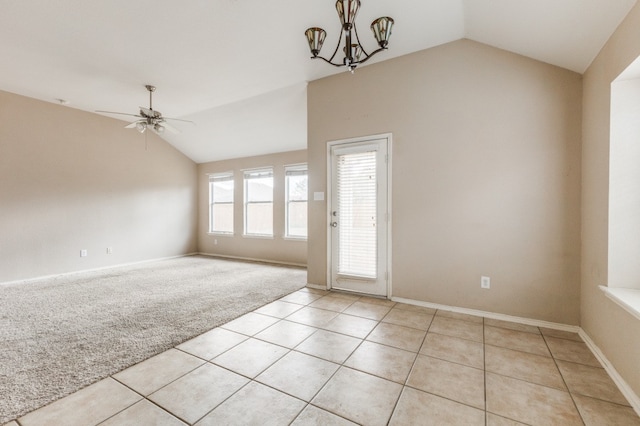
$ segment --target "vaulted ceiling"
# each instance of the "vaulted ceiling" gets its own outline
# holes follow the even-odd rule
[[[106,110],[137,114],[139,106],[148,106],[145,84],[157,85],[153,106],[166,116],[194,120],[196,126],[180,125],[180,135],[164,134],[163,138],[198,163],[208,161],[306,148],[306,82],[343,71],[319,61],[311,61],[303,30],[311,26],[321,26],[328,32],[324,50],[333,51],[340,30],[333,0],[119,0],[97,1],[75,0],[1,0],[0,5],[0,89],[54,103],[59,98],[69,102],[67,106],[87,111]],[[389,50],[376,56],[370,64],[463,38],[468,38],[577,72],[582,74],[637,0],[363,0],[357,20],[364,46],[372,49],[376,43],[367,27],[378,16],[391,16],[396,20]]]

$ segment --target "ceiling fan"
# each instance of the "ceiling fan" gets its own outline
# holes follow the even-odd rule
[[[170,131],[173,133],[180,133],[180,131],[169,124],[166,120],[179,121],[193,124],[192,121],[166,117],[163,117],[161,112],[154,110],[152,106],[152,97],[153,93],[156,89],[156,87],[151,85],[144,85],[149,93],[149,108],[140,107],[139,114],[132,114],[108,111],[95,111],[101,113],[124,115],[140,118],[124,127],[127,128],[136,128],[140,133],[144,133],[148,128],[158,134],[163,133],[165,129]]]

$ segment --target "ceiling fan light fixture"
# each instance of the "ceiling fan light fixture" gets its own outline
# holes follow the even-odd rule
[[[337,0],[336,8],[342,26],[338,43],[332,55],[329,59],[319,55],[327,33],[322,28],[316,27],[308,28],[305,33],[313,59],[319,58],[336,67],[345,67],[352,73],[357,66],[364,63],[377,53],[387,49],[394,21],[391,17],[380,17],[372,22],[371,29],[378,44],[379,48],[371,53],[367,52],[359,40],[355,20],[361,4],[361,0]],[[339,51],[345,53],[342,61],[335,58]]]
[[[193,121],[175,118],[163,117],[161,112],[154,110],[153,111],[152,96],[156,89],[156,87],[151,85],[144,85],[149,94],[149,108],[143,107],[139,107],[139,114],[133,114],[109,111],[95,111],[101,113],[123,115],[136,117],[136,120],[126,125],[125,128],[130,129],[135,128],[138,132],[143,133],[148,129],[149,129],[157,133],[163,133],[167,130],[173,133],[181,133],[169,124],[166,120],[173,120],[193,124]]]

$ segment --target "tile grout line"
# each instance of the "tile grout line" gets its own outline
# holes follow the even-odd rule
[[[127,385],[114,378],[113,376],[109,376],[118,383],[124,386],[141,397],[140,399],[129,406],[117,412],[105,419],[99,422],[96,426],[100,425],[112,418],[129,409],[139,403],[143,401],[147,401],[155,405],[170,415],[188,424],[189,423],[180,418],[175,414],[160,406],[153,401],[149,399],[144,395]]]
[[[542,337],[545,344],[550,353],[555,366],[558,371],[567,390],[567,392],[572,402],[575,409],[579,416],[581,421],[582,421],[583,425],[586,424],[582,414],[578,408],[572,393],[567,383],[563,374],[558,365],[556,358],[553,353],[547,341],[546,336],[542,332]]]
[[[280,360],[289,353],[294,352],[310,356],[323,361],[332,362],[318,356],[297,351],[298,350],[294,349],[303,343],[314,335],[320,330],[358,339],[360,341],[354,350],[350,352],[346,359],[340,364],[334,363],[338,365],[338,367],[334,373],[330,376],[322,387],[311,397],[309,402],[308,402],[286,392],[275,388],[267,384],[258,381],[254,378],[249,382],[254,381],[259,384],[266,386],[276,391],[281,392],[302,401],[306,403],[305,407],[298,413],[291,423],[293,423],[308,406],[312,406],[320,409],[337,416],[346,420],[351,421],[339,414],[324,409],[313,404],[312,403],[313,399],[326,387],[331,380],[338,372],[342,368],[351,368],[345,365],[345,364],[350,358],[366,340],[368,336],[372,333],[375,328],[382,323],[382,320],[392,310],[395,303],[388,311],[383,318],[379,320],[375,320],[371,318],[350,314],[343,312],[355,303],[361,299],[361,297],[354,300],[351,304],[346,307],[341,311],[337,311],[328,309],[313,307],[309,305],[321,299],[328,295],[324,295],[310,303],[306,305],[302,305],[302,307],[310,307],[316,309],[320,309],[331,312],[335,312],[338,314],[335,316],[342,314],[350,316],[357,318],[361,318],[373,321],[376,321],[376,325],[362,338],[331,330],[328,330],[320,326],[312,326],[307,324],[296,322],[291,320],[287,320],[288,317],[292,315],[299,310],[292,313],[283,318],[279,318],[279,320],[283,321],[285,320],[296,324],[300,324],[311,327],[316,329],[313,333],[308,336],[292,348],[285,348],[290,351],[284,355],[262,371],[261,373],[256,376],[256,378],[265,371],[269,369],[276,362]],[[385,378],[372,374],[373,377],[377,377],[381,379],[396,383]],[[364,374],[369,374],[356,369],[352,369]],[[249,336],[249,338],[254,338],[262,340],[255,336]],[[392,409],[389,422],[394,411]],[[387,345],[383,345],[388,347],[392,347],[396,349],[400,349]],[[278,323],[276,323],[264,329],[268,328]],[[271,342],[266,342],[273,344],[278,344]],[[398,400],[402,392],[401,390]],[[382,305],[375,305],[378,306],[384,306]],[[212,411],[212,409],[207,415]],[[199,422],[202,418],[198,420]],[[426,332],[425,335],[426,338]],[[395,405],[394,408],[395,411]]]
[[[344,364],[357,349],[361,346],[365,339],[363,338],[356,348],[350,353],[342,363],[333,363],[338,365],[338,367],[318,390],[310,399],[306,406],[298,414],[290,423],[291,424],[295,421],[306,408],[311,405],[319,409],[326,411],[330,413],[346,420],[352,421],[338,414],[331,411],[326,410],[323,408],[312,405],[312,401],[317,397],[333,378],[344,365]],[[304,352],[295,351],[295,346],[291,351],[314,357],[314,358],[330,362],[333,362],[314,355],[309,354],[305,354]],[[313,327],[317,329],[312,335],[316,334],[320,330],[329,331],[323,329],[319,327]],[[312,336],[309,336],[297,345],[296,347],[300,345],[309,338]],[[367,336],[372,332],[370,331]],[[372,330],[376,328],[374,327]]]
[[[491,346],[504,349],[512,350],[527,354],[531,354],[533,353],[513,349],[499,346],[493,345],[486,343],[485,332],[485,326],[493,327],[497,326],[486,325],[484,322],[484,316],[483,318],[483,355],[485,387],[485,425],[488,426],[488,414],[493,414],[497,416],[505,418],[520,423],[529,425],[520,420],[511,419],[511,418],[492,412],[488,410],[487,399],[487,374],[488,372],[486,366],[486,346]],[[513,377],[501,374],[494,372],[489,373],[523,382],[536,384],[531,382]],[[547,387],[549,386],[543,385],[539,385],[542,386]],[[504,328],[504,329],[508,330],[512,329]],[[521,330],[511,330],[513,331],[519,331]],[[498,326],[497,328],[502,328]]]
[[[505,377],[522,382],[534,385],[543,387],[549,389],[570,393],[565,382],[566,389],[561,389],[545,384],[543,384],[522,378],[511,376],[506,374],[502,374],[497,372],[490,371],[489,373],[500,376]],[[534,353],[521,350],[517,349],[510,348],[505,346],[500,346],[489,344],[485,344],[486,346],[490,346],[501,349],[505,349],[511,351],[518,352],[523,354],[537,356],[550,359],[554,362],[560,376],[563,380],[564,384],[564,378],[561,373],[557,365],[556,358],[552,356],[548,357]],[[560,361],[583,366],[595,368],[600,368],[598,367],[594,367],[590,365],[569,361],[558,359]],[[599,399],[601,398],[589,397],[591,398],[610,403],[615,404],[615,402]],[[545,342],[546,346],[546,340],[544,340],[544,336],[541,333],[541,336]],[[562,339],[565,340],[571,341],[573,340],[567,339]]]
[[[401,398],[405,391],[410,376],[420,354],[420,351],[425,342],[428,331],[432,323],[435,316],[435,311],[433,315],[432,315],[426,330],[424,330],[424,334],[425,333],[414,359],[408,374],[404,381],[400,392],[391,411],[387,424],[388,426],[396,411]],[[378,323],[382,323],[382,319],[381,321]]]
[[[221,326],[213,328],[222,328],[225,330],[233,332],[247,337],[248,338],[217,355],[209,360],[203,358],[185,351],[176,347],[171,348],[204,361],[204,363],[157,389],[147,396],[145,396],[135,390],[112,376],[111,377],[115,380],[143,397],[142,398],[148,401],[157,406],[174,417],[188,424],[192,424],[186,420],[171,412],[161,406],[147,397],[157,392],[205,365],[209,364],[223,369],[232,373],[236,374],[249,380],[246,384],[242,386],[198,419],[194,424],[200,421],[214,410],[256,379],[244,375],[238,372],[229,369],[225,367],[214,363],[213,360],[214,359],[229,351],[242,343],[254,337],[236,331],[225,329]],[[288,351],[281,357],[274,361],[273,363],[266,367],[264,371],[269,368],[289,353]],[[121,411],[108,418],[111,418],[125,410],[121,410]],[[125,409],[127,409],[141,401],[140,400]],[[260,332],[264,330],[259,330],[256,334]],[[102,423],[109,419],[105,419]],[[290,351],[292,349],[286,348]],[[264,329],[270,328],[269,326]],[[254,313],[255,311],[249,311]],[[266,342],[272,344],[271,342]],[[281,347],[281,345],[276,345]],[[260,384],[260,382],[255,382]],[[206,332],[212,331],[210,330]]]
[[[360,342],[356,348],[352,351],[343,362],[339,364],[339,366],[333,374],[329,378],[325,383],[314,395],[311,399],[307,406],[311,405],[315,407],[312,403],[313,399],[326,387],[331,380],[338,372],[342,368],[346,368],[354,370],[364,374],[368,374],[374,377],[391,382],[392,383],[398,383],[393,381],[375,374],[368,373],[357,369],[346,366],[345,364],[351,357],[362,345],[371,334],[379,325],[383,323],[383,319],[389,314],[396,304],[397,303],[392,304],[387,312],[380,320],[376,320],[369,318],[356,315],[352,315],[344,312],[346,310],[361,298],[354,300],[351,305],[348,306],[337,314],[342,314],[365,319],[376,321],[376,325],[362,338],[357,337],[348,335],[338,332],[331,330],[327,330],[321,327],[313,327],[323,331],[332,332],[350,337],[358,338]],[[394,407],[391,411],[389,419],[387,423],[390,422],[394,412],[396,408],[400,398],[406,386],[402,385],[402,388],[394,405]],[[388,347],[396,349],[403,350],[404,349],[369,341],[372,343],[376,343]],[[331,411],[326,411],[345,419],[351,421],[340,415]],[[426,337],[427,332],[425,330],[425,335],[423,338],[421,345],[423,344]],[[414,364],[419,354],[419,349],[415,357],[413,364]],[[319,359],[324,360],[323,358],[317,357],[313,355],[307,354],[308,355],[313,356]],[[407,382],[409,375],[408,373],[405,383]],[[407,328],[415,329],[411,327],[407,327]],[[295,351],[294,347],[291,351]],[[433,314],[432,317],[431,322],[433,319]],[[317,407],[323,410],[323,408]],[[377,305],[380,306],[385,306],[383,305]],[[315,308],[318,309],[323,309],[321,308]]]
[[[595,369],[600,369],[604,370],[608,378],[612,379],[607,369],[603,367],[600,359],[596,358],[600,364],[600,366],[595,366],[572,360],[563,359],[552,356],[552,358],[567,388],[567,392],[571,395],[572,399],[574,394],[610,404],[628,408],[634,408],[630,404],[625,395],[620,390],[617,384],[614,382],[616,389],[620,391],[627,402],[627,404],[621,404],[617,402],[601,398],[596,396],[592,396],[576,392],[572,392],[569,388],[559,367],[557,361]],[[547,336],[555,339],[564,340],[570,342],[587,344],[584,341],[577,341],[572,339],[554,336]],[[545,342],[548,346],[545,336],[543,335]],[[587,349],[591,350],[587,345]]]
[[[387,425],[391,422],[391,420],[397,409],[400,400],[402,396],[407,388],[414,389],[407,384],[415,367],[415,365],[420,355],[420,351],[424,345],[425,341],[434,319],[437,312],[437,309],[431,316],[431,319],[421,343],[420,347],[419,347],[408,374],[402,386],[401,391],[391,412]]]
[[[156,356],[173,349],[182,353],[196,358],[205,362],[204,363],[194,368],[177,378],[167,383],[146,396],[142,394],[123,382],[114,377],[114,375],[126,370],[139,364],[147,360],[145,360],[141,361],[116,373],[115,374],[107,377],[114,380],[142,397],[141,399],[114,414],[99,422],[97,425],[100,425],[124,411],[145,400],[156,406],[172,416],[187,424],[191,424],[186,420],[171,412],[147,397],[163,389],[198,369],[208,364],[221,368],[249,379],[247,383],[230,395],[202,417],[192,424],[194,424],[201,420],[212,411],[234,395],[254,380],[239,373],[218,365],[212,362],[213,359],[227,352],[247,340],[253,337],[233,330],[226,329],[222,326],[236,319],[235,317],[234,319],[204,332],[175,346],[153,356]],[[186,342],[194,339],[217,328],[221,328],[247,337],[248,338],[217,355],[209,360],[183,350],[177,347]],[[247,313],[251,312],[256,313],[255,310],[247,312]],[[282,357],[277,359],[274,363],[281,359]],[[272,363],[265,370],[271,367]],[[277,299],[273,301],[280,300],[281,299]],[[269,326],[264,329],[270,328]],[[245,315],[241,315],[239,318]],[[255,309],[260,309],[260,307]],[[258,333],[262,331],[261,329]]]
[[[210,414],[227,401],[243,389],[253,382],[252,378],[250,380],[234,392],[233,392],[226,398],[225,398],[218,404],[205,413],[202,417],[198,418],[195,422],[192,423],[194,425],[201,421],[202,420]],[[186,422],[187,424],[191,424],[187,422]],[[234,373],[237,374],[239,373]],[[247,376],[242,376],[245,377]]]
[[[306,403],[306,401],[282,391],[260,382],[256,381],[256,378],[265,371],[272,367],[276,363],[293,351],[293,349],[257,338],[255,336],[265,330],[275,325],[284,320],[284,318],[269,316],[273,318],[278,318],[277,322],[268,326],[252,335],[248,335],[232,330],[224,329],[247,337],[248,338],[212,358],[207,363],[215,366],[248,379],[248,382],[231,394],[193,423],[194,424],[198,423],[235,395],[250,384],[255,383],[283,393]],[[288,349],[288,351],[275,360],[252,378],[244,375],[236,371],[231,370],[228,368],[214,363],[213,360],[250,339],[254,339]],[[304,342],[306,340],[316,333],[317,329],[303,340]],[[295,420],[306,407],[306,406],[298,413],[294,419]],[[256,313],[255,310],[250,312]]]
[[[482,340],[483,340],[482,344],[483,362],[484,394],[484,418],[485,426],[488,426],[488,412],[487,391],[487,375],[486,362],[487,364],[486,357],[486,338],[485,334],[486,326],[485,319],[483,316],[482,329]]]

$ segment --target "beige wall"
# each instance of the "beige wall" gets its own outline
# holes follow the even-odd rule
[[[168,144],[152,134],[148,135],[148,149],[145,150],[144,136],[134,131],[122,129],[125,123],[93,114],[0,91],[0,282],[4,282],[184,254],[196,251],[197,181],[195,164]],[[81,249],[88,249],[88,257],[80,258]],[[113,247],[113,254],[106,254],[106,247]]]
[[[307,163],[307,150],[300,150],[281,153],[206,163],[198,165],[199,195],[199,219],[198,244],[200,253],[271,261],[301,265],[307,265],[307,241],[285,239],[285,209],[284,166],[303,163]],[[273,166],[274,178],[274,201],[273,222],[274,238],[243,237],[243,170]],[[235,177],[234,194],[234,235],[208,234],[208,228],[209,221],[208,212],[209,196],[208,191],[208,174],[233,172]]]
[[[640,394],[640,322],[610,300],[599,290],[598,285],[606,285],[608,273],[608,237],[610,120],[611,83],[622,71],[640,55],[640,5],[636,5],[610,39],[584,75],[582,174],[582,251],[581,326],[600,348],[636,394]]]
[[[311,192],[326,191],[326,141],[390,132],[393,136],[392,206],[393,296],[570,324],[579,323],[581,75],[468,40],[463,40],[359,69],[352,75],[345,73],[312,82],[308,88],[308,147]],[[326,285],[326,202],[311,201],[308,274],[309,283]],[[491,290],[480,290],[480,275],[491,276]]]

